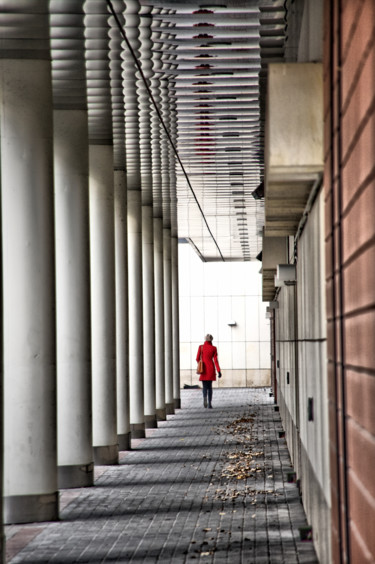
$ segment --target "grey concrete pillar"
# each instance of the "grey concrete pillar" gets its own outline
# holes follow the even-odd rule
[[[165,393],[166,413],[171,415],[174,411],[173,388],[173,367],[172,344],[172,297],[171,272],[171,175],[170,142],[162,129],[161,132],[161,170],[163,202],[163,252],[164,274],[164,362],[165,384]],[[167,75],[162,75],[160,82],[160,93],[162,113],[164,121],[169,130],[171,125],[169,100],[168,81]],[[164,63],[162,68],[168,71],[170,67],[168,63]],[[162,34],[161,39],[168,39],[168,34]],[[168,49],[163,43],[163,51]]]
[[[174,413],[173,382],[173,338],[172,315],[172,279],[171,256],[171,232],[170,228],[163,227],[163,247],[164,269],[164,322],[165,368],[165,391],[166,413],[170,414]]]
[[[118,463],[117,423],[116,418],[116,332],[115,309],[115,263],[114,240],[114,189],[113,150],[112,145],[90,145],[89,149],[90,237],[91,279],[92,352],[92,395],[94,462],[99,465],[114,464]]]
[[[128,322],[128,279],[127,256],[127,204],[126,181],[126,172],[122,170],[115,170],[115,253],[116,275],[116,353],[117,365],[116,369],[117,377],[117,427],[119,450],[126,450],[130,449],[129,376],[129,356],[128,349],[129,345]]]
[[[127,181],[128,197],[128,281],[129,303],[129,374],[130,396],[130,425],[132,438],[140,438],[145,437],[144,404],[143,361],[143,305],[142,282],[142,228],[140,156],[139,131],[139,108],[138,104],[136,71],[133,58],[127,48],[124,52],[124,94],[126,145]],[[125,20],[125,30],[134,50],[135,54],[139,57],[139,19],[140,5],[138,0],[127,0],[124,14]]]
[[[158,420],[166,420],[165,390],[164,357],[165,356],[164,349],[164,271],[163,248],[163,222],[162,218],[154,217],[154,285],[155,307],[155,388],[156,414]]]
[[[172,346],[173,362],[173,389],[174,405],[177,409],[181,407],[180,380],[180,350],[179,327],[179,297],[178,274],[178,240],[177,236],[173,236],[171,241],[172,279],[172,324],[173,342]]]
[[[130,450],[129,378],[128,331],[128,279],[127,256],[127,184],[125,160],[125,127],[124,112],[122,55],[123,47],[123,38],[119,32],[116,20],[112,16],[108,19],[109,57],[112,125],[113,150],[114,156],[114,188],[115,238],[116,305],[116,363],[117,385],[117,430],[119,450]],[[112,4],[122,24],[124,23],[122,14],[125,5],[122,0],[117,0]]]
[[[142,251],[143,259],[143,325],[144,347],[144,404],[145,424],[146,428],[152,428],[157,426],[155,395],[155,323],[154,300],[154,252],[153,213],[152,206],[142,206],[142,221],[143,225],[142,229],[143,239]]]
[[[50,60],[0,59],[1,167],[2,197],[4,310],[4,518],[6,523],[55,520],[58,516],[56,402],[55,293],[54,249],[52,92]],[[41,26],[45,16],[39,14]]]
[[[88,151],[87,110],[54,110],[54,155],[55,205],[56,273],[57,386],[58,456],[58,482],[59,488],[83,487],[93,485],[93,469],[91,393],[91,343],[89,235]]]
[[[141,191],[128,191],[128,283],[129,305],[129,366],[130,388],[130,425],[132,438],[141,438],[145,436],[143,378],[143,316],[142,289],[142,240]]]
[[[139,115],[139,120],[142,198],[142,253],[143,261],[142,265],[143,277],[143,339],[144,361],[144,411],[146,428],[152,428],[157,426],[155,399],[155,342],[154,289],[154,253],[153,230],[153,197],[151,119],[152,111],[150,96],[143,82],[140,80],[138,88],[140,110]],[[152,67],[151,50],[152,46],[151,37],[151,8],[145,7],[141,11],[140,24],[140,60],[143,74],[149,83],[153,74]]]
[[[155,312],[155,403],[157,420],[166,420],[164,361],[164,284],[163,261],[163,206],[161,148],[161,133],[162,129],[159,118],[154,108],[151,108],[152,169],[152,175],[154,230],[154,290]],[[153,74],[150,80],[152,93],[157,105],[161,108],[160,77],[160,71],[162,67],[161,52],[161,32],[153,29],[151,36],[154,47],[152,51]]]

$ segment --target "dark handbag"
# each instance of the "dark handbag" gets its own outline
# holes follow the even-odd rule
[[[202,374],[204,371],[204,364],[202,358],[202,347],[201,345],[200,360],[199,360],[197,365],[197,369],[196,373],[198,374]]]

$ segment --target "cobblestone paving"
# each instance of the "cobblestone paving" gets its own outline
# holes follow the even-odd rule
[[[57,563],[176,563],[281,564],[318,563],[312,541],[301,541],[299,529],[307,524],[296,484],[289,482],[292,470],[285,440],[279,435],[282,430],[280,418],[268,389],[219,389],[214,391],[214,409],[203,409],[201,390],[182,390],[182,408],[159,425],[158,429],[148,431],[146,439],[132,442],[133,450],[121,453],[119,466],[96,468],[96,487],[73,490],[66,490],[61,493],[61,518],[59,522],[6,527],[8,562]]]

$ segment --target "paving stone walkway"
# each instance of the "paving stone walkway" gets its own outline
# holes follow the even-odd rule
[[[237,389],[214,389],[214,409],[204,409],[201,390],[182,390],[182,408],[155,429],[147,431],[147,439],[133,441],[131,451],[121,452],[119,466],[97,467],[94,487],[61,491],[60,522],[6,526],[7,544],[7,562],[58,563],[185,563],[272,564],[317,563],[313,542],[300,540],[300,529],[307,525],[297,486],[292,482],[293,472],[278,413],[267,389]]]

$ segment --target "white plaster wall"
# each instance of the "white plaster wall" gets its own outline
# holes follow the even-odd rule
[[[278,297],[279,307],[276,311],[276,350],[277,358],[278,400],[289,449],[297,475],[301,480],[302,499],[309,523],[312,525],[315,544],[321,563],[330,563],[330,489],[328,407],[326,343],[325,267],[324,242],[324,203],[322,192],[315,202],[297,246],[297,286],[282,287]],[[312,398],[314,414],[312,422],[308,420],[308,398]],[[295,309],[297,305],[297,322],[295,325]],[[290,376],[287,384],[287,371]]]
[[[322,193],[310,214],[307,227],[301,238],[299,246],[299,258],[297,272],[299,292],[298,309],[298,336],[300,351],[300,432],[302,444],[311,455],[312,466],[328,501],[329,497],[329,458],[328,399],[327,366],[326,353],[326,323],[325,284],[323,214],[324,214]],[[314,420],[309,422],[307,411],[307,401],[309,397],[313,398],[314,406]]]
[[[197,348],[204,340],[205,334],[209,333],[214,336],[214,345],[218,347],[219,360],[223,375],[222,379],[215,384],[219,386],[270,386],[270,324],[266,316],[266,305],[261,298],[261,262],[251,262],[225,263],[219,262],[203,263],[190,245],[179,243],[180,356],[181,384],[197,384],[198,378],[195,373]],[[236,326],[231,328],[228,324],[232,320],[236,321]]]

